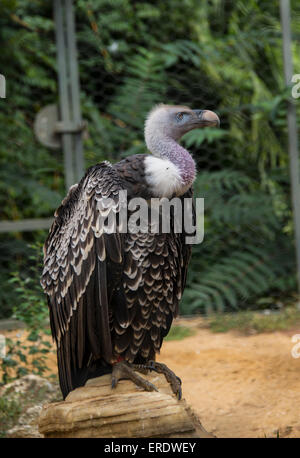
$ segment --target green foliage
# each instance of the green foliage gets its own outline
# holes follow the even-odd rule
[[[1,48],[0,63],[1,73],[6,77],[6,98],[0,100],[0,220],[18,220],[24,218],[47,217],[51,215],[61,200],[64,192],[63,179],[63,160],[60,152],[52,152],[41,146],[35,139],[33,133],[33,122],[36,114],[44,105],[55,102],[57,98],[55,52],[51,3],[38,0],[30,2],[22,0],[0,2],[0,40]],[[0,277],[1,286],[0,293],[0,318],[10,316],[17,300],[16,292],[8,282],[12,271],[28,274],[27,268],[28,244],[45,238],[46,232],[41,233],[7,234],[0,234],[0,262],[1,266]]]
[[[165,338],[166,341],[179,340],[181,340],[187,337],[194,335],[194,330],[188,327],[180,325],[176,325],[172,326],[168,334]]]
[[[18,295],[18,303],[13,308],[13,317],[25,323],[28,328],[32,331],[32,337],[34,333],[43,327],[48,318],[48,309],[44,295],[37,279],[42,269],[42,244],[38,243],[35,245],[30,245],[31,253],[28,257],[28,260],[31,264],[28,270],[28,274],[25,278],[18,272],[12,273],[12,277],[9,282],[12,286]]]
[[[208,324],[211,331],[216,332],[226,332],[234,330],[247,335],[258,333],[280,331],[291,329],[291,328],[300,324],[300,311],[295,307],[284,307],[280,312],[266,313],[260,313],[249,311],[244,311],[232,314],[216,314],[209,318],[209,322]]]
[[[9,282],[15,292],[16,298],[16,304],[13,308],[13,317],[24,323],[27,335],[24,342],[20,335],[18,339],[6,338],[6,353],[4,358],[0,359],[0,384],[4,384],[14,379],[30,373],[38,375],[43,375],[47,368],[46,361],[48,355],[52,348],[51,344],[47,338],[50,334],[48,327],[48,308],[38,280],[42,265],[41,244],[37,244],[30,247],[32,251],[27,260],[32,261],[28,274],[24,279],[19,272],[15,272]]]
[[[5,437],[5,432],[11,428],[14,424],[21,413],[21,409],[20,405],[16,400],[5,397],[1,397],[0,400],[0,438]]]
[[[205,198],[205,237],[202,244],[194,246],[190,273],[182,307],[182,313],[207,312],[233,310],[257,305],[255,300],[270,291],[279,294],[296,287],[294,272],[293,251],[288,227],[284,226],[290,217],[288,196],[283,193],[277,182],[272,182],[272,192],[265,188],[256,180],[239,171],[225,169],[221,171],[202,173],[195,184],[196,195]]]

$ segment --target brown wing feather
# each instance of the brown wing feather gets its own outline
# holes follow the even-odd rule
[[[70,390],[84,382],[91,359],[102,358],[104,362],[109,363],[112,357],[112,346],[110,328],[108,289],[108,276],[110,280],[109,291],[114,290],[120,280],[123,265],[124,235],[117,232],[110,234],[104,233],[100,223],[100,218],[109,217],[111,212],[117,213],[119,209],[118,191],[122,189],[122,182],[116,171],[108,163],[102,163],[90,169],[78,185],[73,186],[56,212],[54,221],[44,247],[44,267],[41,283],[48,298],[52,333],[57,343],[59,375],[61,387],[64,397]],[[112,199],[109,205],[105,198]],[[121,305],[126,308],[126,302]],[[109,274],[113,269],[114,275]]]
[[[174,317],[178,315],[179,303],[185,287],[187,271],[191,253],[191,246],[186,244],[185,235],[193,235],[184,233],[180,234],[174,233],[174,220],[171,215],[171,233],[167,234],[163,233],[155,234],[150,233],[143,234],[139,233],[128,234],[125,245],[126,259],[124,266],[123,282],[127,305],[129,326],[120,326],[117,312],[117,306],[114,307],[114,313],[112,331],[114,347],[117,353],[121,354],[130,362],[142,363],[155,357],[155,353],[159,352],[163,339],[168,333]],[[127,176],[136,172],[130,170],[131,161],[127,160],[126,165]],[[192,198],[194,192],[190,189],[182,198]],[[195,225],[195,213],[193,208],[194,221]],[[123,303],[119,299],[118,303]]]
[[[147,198],[151,197],[143,182],[144,155],[140,155],[124,160],[112,167],[103,163],[90,169],[78,186],[72,188],[59,209],[45,245],[45,266],[41,282],[48,296],[52,333],[57,342],[59,374],[62,391],[64,396],[73,388],[84,384],[93,366],[93,360],[110,362],[112,352],[123,355],[127,360],[136,362],[155,358],[155,353],[159,351],[163,338],[169,331],[173,318],[178,314],[178,305],[185,286],[187,269],[191,253],[191,247],[185,243],[185,234],[176,234],[173,229],[170,234],[125,234],[102,234],[97,221],[97,216],[107,214],[103,197],[111,197],[117,202],[116,195],[125,182],[129,198],[139,195]],[[191,189],[181,198],[193,196]],[[110,211],[119,211],[117,203]]]

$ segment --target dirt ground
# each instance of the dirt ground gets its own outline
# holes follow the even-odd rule
[[[167,364],[183,379],[183,395],[196,411],[204,427],[218,437],[277,437],[300,437],[300,417],[299,413],[300,397],[300,359],[292,358],[291,351],[294,345],[290,338],[300,330],[295,330],[248,336],[242,336],[232,332],[215,334],[206,329],[198,329],[197,334],[182,341],[165,342],[159,359]]]
[[[181,320],[174,323],[193,327],[196,331],[195,335],[179,341],[169,341],[164,343],[158,360],[165,363],[182,379],[183,389],[183,396],[194,409],[206,430],[221,438],[232,437],[294,437],[300,437],[300,359],[292,358],[291,351],[295,344],[291,339],[294,334],[299,334],[300,330],[295,329],[288,332],[280,332],[243,336],[233,332],[215,334],[206,329],[196,320]],[[56,359],[53,354],[49,359],[49,371],[56,372]]]

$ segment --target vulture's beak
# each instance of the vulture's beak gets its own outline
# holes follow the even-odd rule
[[[192,110],[195,114],[196,115],[193,121],[196,125],[195,127],[219,127],[220,125],[220,120],[217,114],[212,111],[208,110]]]

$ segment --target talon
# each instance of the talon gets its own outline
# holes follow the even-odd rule
[[[180,386],[177,393],[177,397],[179,401],[182,399],[182,390]]]
[[[158,373],[162,373],[170,384],[173,392],[178,399],[179,400],[183,399],[182,398],[182,390],[181,388],[182,382],[180,378],[164,364],[153,361],[148,361],[147,367],[148,365],[149,370],[153,370],[157,372]]]
[[[149,367],[151,371],[154,370],[155,370],[155,362],[154,361],[150,361],[150,365],[149,366],[151,367]]]
[[[112,389],[116,388],[117,384],[120,379],[126,379],[130,380],[140,387],[147,391],[158,391],[154,384],[153,384],[136,373],[134,372],[135,366],[134,364],[130,364],[124,361],[115,363],[113,366],[112,373],[111,385]],[[144,369],[138,367],[135,369]]]
[[[150,382],[149,383],[146,379],[145,381],[145,386],[144,386],[147,392],[148,391],[154,391],[158,392],[158,390],[155,385]],[[146,388],[148,385],[149,389]]]

